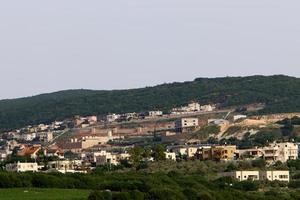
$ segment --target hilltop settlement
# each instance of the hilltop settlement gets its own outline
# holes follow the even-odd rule
[[[49,124],[29,125],[20,129],[8,131],[1,134],[1,140],[0,159],[3,169],[10,172],[41,172],[48,173],[52,172],[67,173],[88,173],[100,167],[106,166],[113,167],[126,164],[134,165],[138,162],[154,162],[158,160],[169,160],[173,162],[180,162],[184,160],[192,160],[237,163],[243,161],[249,161],[262,160],[267,167],[285,163],[291,160],[297,160],[299,152],[298,143],[295,139],[300,132],[298,125],[300,121],[300,113],[296,113],[265,115],[254,115],[248,116],[246,112],[262,109],[264,105],[260,104],[255,104],[238,107],[221,108],[216,104],[202,105],[198,102],[191,101],[189,104],[171,109],[168,113],[158,110],[153,110],[140,113],[113,113],[102,116],[78,116]],[[241,181],[248,180],[290,181],[290,175],[288,170],[276,170],[271,168],[264,171],[249,168],[245,170],[226,172],[220,172],[218,176],[229,176]],[[138,155],[140,149],[144,149],[142,155]]]

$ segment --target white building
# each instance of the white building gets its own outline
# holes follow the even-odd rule
[[[284,142],[286,143],[273,143],[268,146],[264,147],[262,149],[264,153],[264,158],[267,162],[271,163],[279,161],[283,162],[283,163],[289,160],[294,160],[298,159],[298,145],[294,143],[288,142]]]
[[[34,140],[37,136],[36,137],[36,133],[28,133],[26,134],[21,134],[19,139],[25,141],[30,141]]]
[[[52,169],[53,170],[60,171],[58,172],[62,173],[74,172],[74,170],[78,170],[82,165],[82,160],[60,160],[56,161],[51,161],[47,164],[50,170]]]
[[[97,116],[89,116],[85,118],[89,121],[87,122],[90,122],[92,124],[96,123],[98,120]]]
[[[113,153],[107,152],[103,155],[97,156],[96,159],[96,166],[99,166],[108,164],[115,165],[119,165],[122,160],[126,160],[130,158],[130,154],[126,153]]]
[[[148,111],[149,118],[150,117],[154,117],[152,118],[157,117],[164,115],[163,114],[163,112],[158,110],[156,111]]]
[[[112,123],[110,122],[115,122],[116,120],[120,119],[121,115],[119,114],[110,114],[106,116],[106,118],[107,122]]]
[[[210,105],[204,105],[200,107],[200,110],[204,112],[210,112],[214,110],[216,108],[214,106]]]
[[[180,118],[182,119],[178,119],[175,123],[175,128],[177,132],[188,132],[188,131],[193,129],[199,126],[199,122],[198,118]]]
[[[38,172],[38,164],[36,163],[22,163],[18,162],[18,163],[7,164],[6,167],[6,171],[11,172]]]
[[[289,171],[233,171],[235,172],[230,172],[220,173],[219,175],[222,177],[231,177],[239,181],[253,180],[254,181],[260,180],[262,181],[266,180],[271,181],[280,181],[289,182],[290,178]]]
[[[6,160],[9,154],[10,153],[6,150],[0,150],[0,161],[2,161]]]
[[[53,133],[51,132],[39,132],[38,134],[37,132],[37,137],[38,137],[40,141],[45,142],[49,142],[53,140]]]
[[[101,156],[105,156],[107,153],[106,151],[102,150],[100,151],[94,152],[90,152],[82,153],[81,156],[82,159],[91,163],[96,163],[97,161],[97,157]]]
[[[236,121],[240,119],[244,119],[248,117],[245,115],[235,115],[233,118],[234,121]]]
[[[289,182],[290,178],[289,171],[261,171],[260,174],[260,180],[261,180],[276,181],[274,180]]]
[[[172,111],[173,114],[188,113],[197,112],[201,111],[201,107],[199,103],[195,102],[193,102],[187,105],[188,106],[184,106],[177,108],[173,108]]]
[[[176,161],[176,154],[173,152],[165,152],[165,155],[167,160],[171,160]]]
[[[226,172],[222,174],[222,176],[229,177],[231,177],[239,181],[254,180],[259,180],[259,171],[236,171],[232,172]]]

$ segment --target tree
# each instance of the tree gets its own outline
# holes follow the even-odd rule
[[[156,145],[153,150],[153,154],[152,155],[155,161],[162,161],[166,160],[165,150],[163,146],[164,145],[158,144],[160,145]]]
[[[130,157],[130,161],[134,167],[137,167],[139,165],[143,158],[144,149],[143,148],[139,146],[135,146],[135,147],[129,150]]]

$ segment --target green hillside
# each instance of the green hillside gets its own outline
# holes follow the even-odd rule
[[[223,78],[199,78],[189,82],[164,84],[153,87],[149,87],[137,89],[105,91],[79,90],[70,90],[24,98],[0,101],[0,129],[5,130],[31,124],[45,123],[78,115],[105,114],[111,112],[115,112],[119,113],[136,111],[135,112],[157,109],[168,110],[173,107],[185,104],[192,100],[196,100],[202,103],[219,103],[223,106],[240,105],[254,103],[266,103],[265,113],[300,111],[300,79],[292,77],[278,75],[276,76],[227,77]]]

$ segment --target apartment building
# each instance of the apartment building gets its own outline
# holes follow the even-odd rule
[[[294,143],[286,142],[284,143],[274,143],[270,144],[267,146],[262,148],[264,154],[263,158],[268,162],[271,163],[279,161],[284,162],[288,161],[289,160],[294,160],[298,159],[298,145]]]
[[[41,132],[37,133],[37,136],[41,142],[49,142],[53,140],[53,133],[51,132]]]
[[[176,132],[186,133],[187,132],[195,130],[199,125],[199,121],[198,118],[183,118],[176,120],[175,125]]]
[[[250,159],[256,159],[263,158],[264,154],[264,151],[260,148],[253,148],[249,149],[239,149],[236,151],[237,159],[241,159],[242,160],[247,159],[245,160]]]
[[[69,141],[59,144],[60,148],[64,150],[65,151],[71,151],[75,153],[79,153],[83,150],[90,148],[94,146],[102,144],[106,144],[109,141],[114,139],[119,138],[112,135],[111,131],[110,130],[107,134],[87,133],[81,133],[77,135],[77,136],[70,139]]]
[[[212,160],[212,147],[210,146],[204,146],[202,147],[197,149],[196,155],[197,159],[199,159],[203,161],[206,160]]]
[[[235,159],[236,145],[220,145],[222,146],[216,145],[218,146],[212,146],[211,152],[212,156],[212,160],[220,161],[224,161],[233,160]]]

